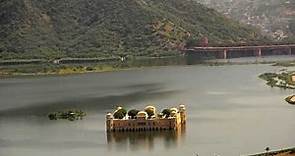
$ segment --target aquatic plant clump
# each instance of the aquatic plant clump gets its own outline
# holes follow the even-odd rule
[[[289,72],[273,73],[266,73],[259,75],[259,79],[260,78],[264,80],[268,82],[266,84],[272,87],[277,87],[285,89],[295,89],[295,83],[292,77],[294,77],[294,72],[292,71],[293,72]]]
[[[56,120],[63,119],[71,121],[80,120],[84,119],[82,118],[86,116],[86,113],[80,110],[68,110],[70,111],[58,112],[53,112],[48,114],[48,118],[51,120]]]
[[[274,85],[278,82],[274,79],[279,75],[275,73],[265,73],[260,75],[259,74],[259,78],[263,79],[263,80],[267,81],[267,85],[272,86],[270,87],[276,86]]]

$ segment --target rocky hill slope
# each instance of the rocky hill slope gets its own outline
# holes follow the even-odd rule
[[[49,59],[63,57],[97,57],[106,58],[115,57],[119,55],[146,56],[158,56],[175,55],[177,48],[182,46],[188,39],[193,38],[197,39],[205,36],[209,38],[210,42],[244,42],[262,39],[261,37],[253,28],[246,27],[223,16],[212,9],[209,9],[198,3],[188,0],[170,0],[168,1],[156,0],[57,0],[1,0],[0,5],[0,59],[49,58]]]
[[[277,40],[286,40],[295,41],[295,0],[217,0],[219,1],[213,0],[195,0],[211,8],[213,8],[232,18],[240,21],[243,23],[258,27],[265,33]]]

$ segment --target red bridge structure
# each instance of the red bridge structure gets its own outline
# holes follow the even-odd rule
[[[207,46],[201,47],[192,47],[183,49],[183,52],[188,55],[193,55],[198,54],[196,55],[212,56],[218,59],[238,58],[239,57],[257,57],[273,55],[290,55],[295,54],[295,44],[280,44],[278,45],[262,45],[256,46],[258,45],[252,46],[215,46],[217,47],[213,46],[205,47]]]

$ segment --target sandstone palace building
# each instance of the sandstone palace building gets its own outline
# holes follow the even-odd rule
[[[157,114],[156,111],[155,107],[151,106],[146,107],[143,111],[130,111],[128,112],[121,107],[119,107],[113,112],[115,113],[108,113],[106,116],[106,129],[108,132],[115,131],[147,131],[170,130],[176,130],[180,127],[185,126],[186,118],[186,113],[185,106],[180,104],[178,108],[176,108],[166,109],[162,111],[162,113]]]

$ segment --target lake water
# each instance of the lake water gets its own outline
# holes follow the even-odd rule
[[[75,156],[85,155],[90,156],[138,156],[164,155],[175,156],[193,156],[197,153],[201,156],[212,156],[216,154],[223,156],[233,156],[261,152],[268,146],[272,149],[278,149],[282,147],[290,147],[295,145],[295,107],[286,103],[283,99],[295,91],[269,87],[257,77],[261,73],[278,71],[283,68],[266,65],[251,64],[253,65],[244,65],[206,66],[204,65],[159,67],[117,72],[62,76],[32,77],[0,79],[0,156],[17,156],[21,155],[34,156],[70,155]],[[107,134],[105,130],[105,114],[113,110],[115,106],[121,105],[128,109],[133,108],[141,109],[148,105],[152,104],[161,109],[177,105],[181,103],[186,104],[188,118],[186,128],[176,132],[159,132]],[[86,118],[80,121],[48,121],[47,113],[60,110],[64,110],[69,108],[78,108],[87,112]]]

